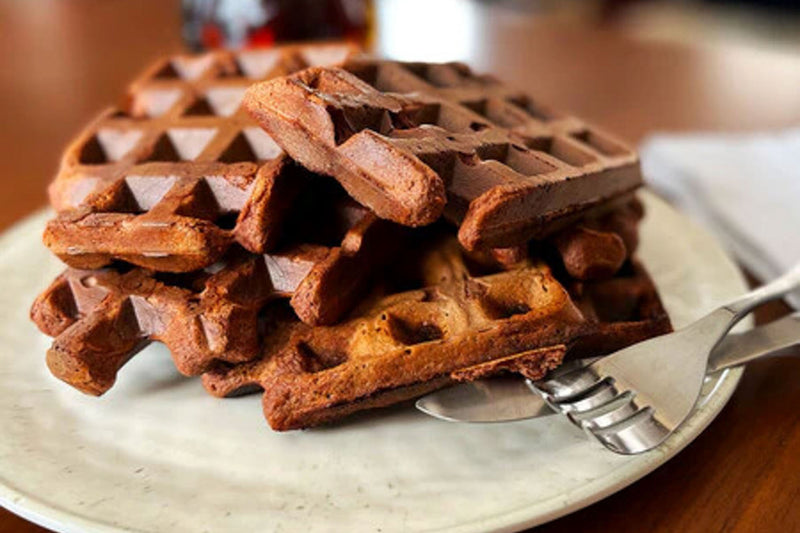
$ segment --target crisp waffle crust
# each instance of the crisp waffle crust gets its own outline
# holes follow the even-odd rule
[[[358,410],[391,404],[441,387],[456,380],[478,379],[503,371],[517,372],[536,380],[558,365],[566,353],[599,355],[670,330],[669,323],[651,281],[639,264],[633,264],[625,275],[605,281],[582,283],[569,290],[555,279],[545,263],[526,261],[511,269],[487,275],[473,275],[468,265],[469,258],[453,238],[432,247],[420,260],[419,289],[374,297],[359,308],[351,319],[330,328],[309,328],[292,320],[274,319],[273,335],[267,337],[263,359],[239,365],[222,364],[203,376],[205,386],[213,395],[226,396],[260,388],[264,390],[263,403],[266,418],[274,429],[282,430],[306,427],[332,420]]]
[[[273,230],[291,198],[289,192],[294,172],[281,148],[242,109],[241,102],[247,87],[254,82],[279,76],[325,61],[340,62],[354,49],[344,44],[282,46],[273,49],[172,56],[157,63],[132,84],[123,107],[106,110],[68,147],[50,191],[50,201],[61,214],[46,227],[45,244],[68,265],[78,268],[100,268],[117,259],[161,271],[186,272],[206,267],[221,258],[234,241],[256,254],[271,250],[279,237]]]
[[[637,154],[622,142],[576,118],[557,113],[490,77],[474,75],[464,64],[409,63],[354,58],[340,68],[326,67],[313,68],[250,87],[245,97],[245,106],[257,121],[294,159],[314,171],[335,176],[353,197],[381,217],[412,226],[428,224],[442,213],[460,225],[459,239],[466,248],[508,247],[546,236],[584,215],[588,210],[630,193],[642,184]]]

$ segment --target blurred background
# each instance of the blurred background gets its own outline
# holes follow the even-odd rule
[[[183,34],[189,46],[196,49],[225,45],[235,47],[269,44],[278,40],[300,40],[312,38],[332,38],[367,39],[383,55],[405,59],[425,57],[431,60],[474,60],[479,54],[484,19],[488,16],[512,15],[580,26],[614,29],[639,38],[680,42],[748,46],[796,52],[800,50],[800,3],[792,0],[488,0],[482,1],[456,0],[184,0],[182,4],[184,17]]]

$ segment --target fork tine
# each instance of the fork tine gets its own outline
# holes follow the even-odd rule
[[[549,396],[545,396],[545,400],[550,405],[563,413],[582,412],[597,408],[616,398],[619,394],[613,378],[607,377],[596,383],[586,390],[577,395],[560,400],[555,400]]]
[[[657,420],[651,407],[644,407],[631,416],[604,428],[589,431],[602,445],[614,452],[627,455],[638,454],[649,450],[659,445],[670,435],[671,431]]]
[[[610,401],[593,409],[586,411],[568,413],[568,416],[573,423],[586,430],[595,430],[607,427],[628,418],[636,413],[639,409],[634,400],[636,396],[632,391],[625,391]]]
[[[582,394],[599,382],[601,378],[593,370],[587,369],[581,367],[570,371],[557,373],[552,376],[545,379],[534,382],[528,380],[528,385],[536,392],[551,399],[553,401],[557,401]]]

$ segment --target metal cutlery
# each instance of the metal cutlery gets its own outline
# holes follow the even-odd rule
[[[514,421],[552,415],[557,413],[519,377],[499,377],[460,384],[431,393],[417,400],[416,407],[423,412],[438,419],[455,422],[485,423]],[[761,358],[786,355],[787,349],[800,344],[800,311],[746,332],[727,335],[712,352],[709,360],[708,375]],[[584,359],[565,364],[559,372],[569,371],[592,363],[597,359]]]
[[[584,429],[608,449],[621,454],[634,454],[650,450],[661,444],[690,414],[699,396],[707,370],[709,355],[733,326],[757,306],[780,297],[800,286],[800,263],[781,277],[721,307],[681,330],[633,345],[576,370],[555,373],[546,379],[530,383],[532,388],[543,396],[546,402]]]

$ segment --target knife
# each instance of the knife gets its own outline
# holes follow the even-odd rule
[[[556,413],[518,376],[507,376],[460,384],[429,394],[417,400],[415,405],[420,411],[439,419],[454,422],[506,422],[540,417]],[[786,355],[790,348],[800,343],[800,311],[743,333],[730,334],[724,338],[711,354],[709,361],[708,375],[724,369],[738,366],[759,358]],[[594,358],[568,363],[574,366],[590,364]]]

